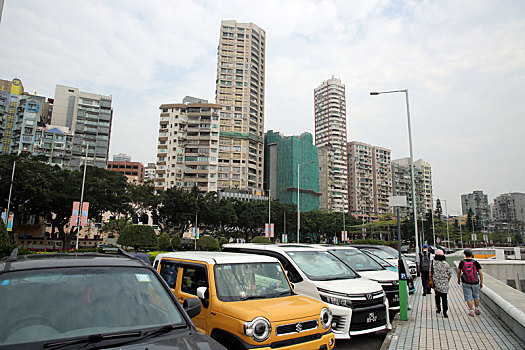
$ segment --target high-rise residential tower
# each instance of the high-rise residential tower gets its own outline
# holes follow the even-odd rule
[[[323,83],[314,90],[315,130],[315,144],[319,147],[320,151],[324,155],[319,159],[327,160],[319,163],[321,172],[320,177],[326,179],[326,183],[320,184],[321,193],[320,202],[320,208],[329,211],[348,211],[348,188],[347,165],[347,148],[345,86],[341,83],[340,79],[332,77]]]
[[[515,192],[498,195],[494,200],[493,209],[493,217],[494,221],[498,222],[513,223],[517,225],[521,223],[522,227],[525,223],[525,193]]]
[[[423,160],[414,161],[414,177],[416,201],[416,207],[418,219],[424,216],[430,210],[432,210],[432,186],[431,165]],[[407,207],[400,207],[400,212],[401,216],[408,216],[412,211],[412,197],[411,182],[410,157],[392,160],[392,187],[394,196],[407,196]]]
[[[92,93],[82,92],[78,88],[56,85],[55,95],[53,107],[52,120],[53,125],[65,127],[69,128],[73,134],[72,154],[70,164],[71,169],[79,169],[86,155],[86,147],[87,149],[87,164],[106,169],[109,158],[109,148],[112,122],[113,110],[111,106],[112,102],[112,97]]]
[[[489,225],[490,221],[490,209],[489,207],[488,196],[479,190],[471,193],[461,195],[462,213],[464,216],[468,215],[469,209],[472,210],[473,215],[475,215],[479,220],[479,224],[485,227]]]
[[[219,134],[219,114],[221,106],[209,103],[205,100],[188,97],[183,99],[183,103],[163,104],[161,106],[156,168],[155,189],[162,190],[175,186],[189,191],[193,186],[197,186],[199,190],[204,192],[217,191],[218,152]]]
[[[388,205],[388,200],[392,193],[391,159],[390,155],[391,151],[385,148],[371,145],[356,141],[348,142],[347,148],[348,156],[349,192],[350,212],[357,216],[376,218],[391,211]]]
[[[216,83],[216,103],[223,106],[220,117],[219,176],[216,188],[226,190],[230,189],[243,190],[247,192],[261,194],[263,190],[264,118],[265,68],[265,44],[266,40],[265,31],[253,23],[239,23],[234,20],[226,20],[221,22],[220,36],[218,50],[217,78]]]
[[[282,203],[292,203],[297,205],[298,194],[299,196],[299,205],[301,211],[307,211],[319,209],[319,182],[318,149],[313,143],[313,137],[311,133],[305,132],[298,136],[283,136],[279,133],[269,129],[265,136],[265,185],[266,189],[270,189],[271,199],[277,199]]]

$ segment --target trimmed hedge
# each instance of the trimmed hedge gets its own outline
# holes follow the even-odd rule
[[[147,249],[151,250],[157,248],[157,237],[154,230],[151,226],[143,225],[127,225],[122,231],[119,236],[117,243],[123,246],[130,246],[134,248],[136,252],[142,249],[146,250]]]
[[[269,239],[267,237],[263,236],[255,236],[251,241],[251,243],[264,243],[268,244],[271,243]]]

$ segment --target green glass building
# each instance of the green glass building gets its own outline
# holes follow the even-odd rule
[[[264,159],[265,163],[264,170],[264,185],[266,191],[270,191],[272,199],[277,199],[282,203],[292,203],[297,205],[298,164],[300,164],[299,180],[300,194],[300,211],[307,211],[319,209],[319,176],[318,149],[313,143],[313,135],[307,132],[303,133],[299,136],[282,136],[280,133],[270,130],[265,134],[264,145],[265,154]]]

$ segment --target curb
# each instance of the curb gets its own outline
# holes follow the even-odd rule
[[[380,350],[387,350],[389,347],[395,332],[397,325],[401,322],[400,319],[400,313],[398,312],[391,323],[392,325],[392,329],[388,331],[382,344],[380,348]]]

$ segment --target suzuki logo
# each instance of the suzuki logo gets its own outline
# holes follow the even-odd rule
[[[367,300],[371,300],[373,297],[373,295],[369,293],[370,294],[366,294],[366,298]]]
[[[302,327],[301,323],[297,323],[299,324],[296,324],[296,330],[297,332],[301,332],[302,331]]]
[[[369,313],[369,315],[366,320],[367,323],[371,323],[377,321],[377,317],[374,312],[370,312],[372,313]]]

